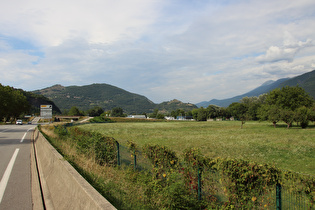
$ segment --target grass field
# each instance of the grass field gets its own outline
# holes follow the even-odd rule
[[[88,124],[81,127],[85,129],[99,132],[107,136],[113,137],[123,145],[126,145],[128,140],[131,140],[140,146],[147,144],[155,144],[164,145],[175,151],[179,156],[185,148],[193,147],[200,148],[203,154],[209,157],[240,158],[257,162],[273,164],[282,169],[313,175],[315,175],[315,127],[313,126],[303,130],[299,127],[293,127],[287,130],[285,124],[280,124],[276,129],[270,123],[264,122],[246,122],[242,130],[240,127],[240,122],[231,121],[209,122],[177,122],[153,122],[147,123],[143,122],[131,123]]]

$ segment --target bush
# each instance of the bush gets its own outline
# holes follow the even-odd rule
[[[91,123],[113,123],[114,121],[109,118],[102,116],[99,116],[95,117],[89,120]]]
[[[77,127],[73,128],[70,128],[71,135],[73,136],[75,141],[77,144],[77,150],[81,153],[85,154],[94,158],[101,165],[109,164],[110,165],[116,165],[117,163],[117,151],[116,142],[114,138],[110,137],[105,137],[98,133],[94,132],[90,132],[84,131],[80,129]]]
[[[65,126],[63,125],[57,125],[59,126],[55,126],[54,133],[58,135],[62,138],[66,136],[68,133],[68,132]]]

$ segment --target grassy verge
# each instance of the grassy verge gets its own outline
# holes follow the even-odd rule
[[[118,209],[158,209],[156,202],[154,203],[145,198],[149,197],[143,194],[151,192],[146,192],[147,184],[153,177],[148,173],[135,173],[132,167],[112,167],[98,164],[93,157],[83,154],[79,152],[74,141],[70,138],[65,138],[61,137],[54,132],[54,125],[41,126],[41,130],[48,140],[57,150],[96,190]],[[155,196],[158,201],[162,197]]]
[[[282,169],[313,175],[315,174],[314,161],[315,163],[315,127],[311,126],[305,130],[298,127],[293,127],[287,130],[285,124],[279,124],[276,129],[270,123],[264,122],[246,122],[243,129],[240,129],[240,122],[227,121],[219,122],[179,122],[154,122],[150,123],[142,122],[132,123],[90,124],[79,126],[84,129],[98,132],[104,135],[113,137],[123,145],[127,145],[127,141],[133,141],[140,146],[147,144],[155,144],[164,145],[170,148],[178,154],[180,154],[186,149],[192,147],[200,148],[201,152],[205,155],[213,158],[217,157],[228,158],[245,159],[261,163],[266,163],[273,164]]]
[[[256,179],[266,177],[262,173],[269,177],[271,167],[242,161],[226,160],[221,160],[221,170],[226,174],[222,177],[239,173],[241,164],[247,174],[245,178],[241,172],[235,181],[232,176],[225,181],[225,187],[220,186],[221,182],[210,180],[213,175],[205,175],[211,171],[204,171],[203,181],[205,185],[203,191],[207,197],[200,203],[196,198],[196,170],[187,167],[180,169],[155,168],[152,172],[140,172],[134,171],[132,166],[123,168],[102,166],[91,156],[93,150],[86,155],[79,152],[76,143],[78,141],[67,135],[60,137],[53,132],[53,126],[43,127],[43,131],[48,135],[50,140],[73,166],[105,197],[119,209],[159,209],[163,208],[174,209],[195,209],[228,205],[235,205],[228,201],[227,196],[231,198],[231,194],[240,195],[239,191],[240,187],[233,189],[234,183],[244,187],[243,182],[250,183],[252,178],[253,189],[259,186],[265,190],[263,181],[258,183]],[[198,147],[203,150],[203,154],[188,153],[186,164],[190,161],[195,168],[195,161],[200,158],[197,162],[203,161],[202,154],[213,157],[248,158],[248,147],[259,152],[272,159],[270,154],[261,148],[262,143],[255,147],[248,143],[254,139],[263,139],[262,134],[254,136],[258,129],[270,134],[273,128],[267,124],[247,123],[246,129],[240,129],[238,122],[213,122],[209,123],[191,122],[160,122],[146,123],[139,122],[133,123],[94,124],[78,126],[89,131],[93,130],[108,136],[112,136],[121,143],[127,145],[127,140],[132,140],[140,146],[150,143],[152,145],[166,145],[180,155],[185,148]],[[224,141],[224,138],[217,142],[209,141],[209,135],[214,132],[220,132],[214,136],[225,136],[238,134],[243,136],[232,140]],[[136,136],[141,136],[147,133],[157,136],[149,141],[137,141]],[[315,128],[310,128],[303,135],[305,142],[312,142],[312,134]],[[254,204],[258,203],[253,195],[240,196],[247,203]],[[214,147],[211,153],[206,153],[202,143],[202,138]],[[174,164],[174,158],[165,158],[165,164]],[[282,143],[275,140],[269,147],[277,149],[277,145]],[[272,207],[272,202],[263,202],[259,197],[261,205]],[[292,138],[297,138],[299,132],[304,130],[293,128],[295,134]],[[174,147],[170,147],[172,139],[180,139]],[[230,153],[226,154],[218,149],[223,146]],[[156,160],[163,160],[167,151],[161,151],[163,155]],[[286,150],[293,154],[297,153],[293,147]],[[314,147],[309,143],[312,155]],[[256,175],[248,176],[250,170]],[[187,145],[181,143],[185,137]],[[123,134],[129,138],[118,137]],[[173,134],[178,138],[167,136]],[[230,141],[231,145],[223,145]],[[266,128],[257,127],[259,126],[266,126]],[[216,187],[218,192],[213,192]],[[278,128],[290,132],[284,128]],[[168,137],[168,141],[162,140]],[[86,137],[82,136],[80,141]],[[229,192],[224,191],[229,188]]]

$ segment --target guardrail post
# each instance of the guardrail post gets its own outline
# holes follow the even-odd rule
[[[282,188],[280,184],[278,183],[276,186],[276,208],[277,210],[281,210],[282,208],[282,203],[281,194],[281,190]]]

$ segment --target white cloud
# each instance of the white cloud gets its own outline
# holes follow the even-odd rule
[[[276,46],[272,46],[267,50],[265,54],[257,57],[256,59],[258,62],[265,63],[273,62],[284,61],[292,62],[297,53],[304,48],[313,46],[312,40],[308,39],[305,42],[301,41],[297,41],[290,33],[286,32],[285,32],[283,44],[281,47]]]
[[[7,34],[13,36],[17,33],[22,36],[46,46],[55,46],[61,44],[64,40],[80,37],[94,43],[112,42],[126,37],[130,37],[134,38],[139,36],[148,25],[152,23],[156,19],[159,6],[157,1],[138,0],[130,1],[113,1],[109,0],[101,1],[97,0],[87,1],[77,1],[73,0],[65,1],[60,0],[50,1],[31,0],[29,1],[13,0],[1,4],[0,11],[0,27],[2,32],[4,29]]]
[[[315,32],[311,26],[315,24],[314,10],[315,4],[314,0],[289,1],[284,0],[248,1],[188,1],[176,0],[172,1],[140,0],[129,1],[125,0],[113,1],[109,0],[55,1],[46,2],[38,0],[12,0],[0,4],[0,83],[31,90],[47,87],[55,84],[70,85],[84,85],[94,83],[108,83],[135,93],[142,94],[155,102],[161,102],[176,98],[186,102],[195,103],[213,98],[222,99],[247,92],[268,80],[297,75],[313,70],[315,62]]]

